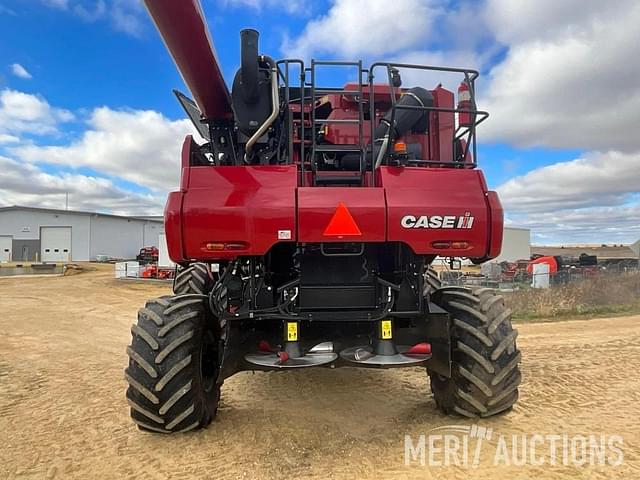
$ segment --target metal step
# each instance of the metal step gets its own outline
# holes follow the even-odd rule
[[[315,152],[327,152],[331,153],[336,152],[362,152],[361,146],[353,144],[321,144],[315,146]]]
[[[362,175],[359,174],[355,175],[327,175],[327,172],[317,171],[314,179],[316,184],[329,185],[345,185],[343,184],[353,185],[362,184]]]
[[[329,118],[325,119],[317,119],[314,121],[318,124],[358,124],[360,123],[359,119],[332,119]]]
[[[331,95],[338,95],[359,96],[360,92],[357,90],[332,89],[315,89],[314,92],[316,96]]]

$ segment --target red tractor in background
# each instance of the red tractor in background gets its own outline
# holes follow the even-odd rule
[[[180,189],[169,194],[164,215],[169,255],[180,267],[174,282],[174,295],[149,300],[133,326],[126,379],[132,419],[141,429],[166,433],[205,427],[215,416],[223,380],[242,370],[270,371],[316,367],[423,367],[429,375],[436,404],[443,413],[485,417],[509,410],[518,398],[520,355],[508,311],[501,296],[488,289],[443,287],[430,265],[436,256],[471,258],[476,263],[498,256],[502,245],[503,212],[496,193],[488,189],[482,172],[476,168],[475,127],[489,115],[475,108],[475,81],[478,73],[472,70],[376,62],[367,69],[359,62],[280,60],[259,53],[256,30],[241,31],[241,64],[229,93],[220,70],[198,1],[144,0],[195,101],[175,93],[206,143],[200,145],[189,135],[183,144]],[[456,105],[454,93],[444,88],[402,87],[401,70],[454,72],[462,77]],[[316,85],[319,69],[349,70],[353,80],[340,89]]]
[[[145,247],[140,249],[139,253],[136,257],[136,260],[142,265],[146,265],[158,262],[159,255],[159,251],[157,247],[153,246]]]

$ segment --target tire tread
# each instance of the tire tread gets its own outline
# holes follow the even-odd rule
[[[432,301],[450,313],[452,318],[451,332],[453,351],[452,378],[444,378],[431,373],[431,386],[437,406],[446,414],[457,414],[469,417],[488,417],[511,409],[518,398],[518,389],[522,379],[519,369],[521,354],[516,346],[517,330],[513,329],[511,323],[511,312],[504,304],[503,297],[490,288],[471,289],[463,287],[442,287],[431,294]]]
[[[200,375],[200,351],[204,331],[218,331],[209,322],[205,301],[201,296],[188,294],[150,300],[139,310],[137,323],[131,327],[132,338],[131,345],[127,347],[129,363],[124,375],[128,385],[126,396],[131,410],[131,417],[140,429],[153,432],[168,433],[191,430],[206,426],[215,415],[221,387],[216,383],[209,394],[202,389]]]

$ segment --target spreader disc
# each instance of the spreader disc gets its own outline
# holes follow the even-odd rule
[[[431,358],[431,354],[411,354],[403,353],[412,347],[406,346],[396,346],[399,353],[391,355],[378,355],[374,353],[372,346],[361,346],[348,348],[340,352],[341,358],[349,362],[365,366],[392,367],[403,367],[413,365],[418,365]]]
[[[283,362],[275,353],[266,353],[258,352],[256,353],[250,353],[245,355],[245,360],[250,363],[264,367],[280,369],[312,367],[324,365],[334,362],[339,356],[333,352],[327,353],[310,353],[301,357],[289,358]]]

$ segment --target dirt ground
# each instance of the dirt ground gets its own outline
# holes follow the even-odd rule
[[[471,478],[547,479],[640,478],[640,316],[582,321],[519,325],[519,345],[523,354],[521,398],[515,409],[504,416],[479,421],[441,416],[435,409],[424,370],[315,369],[288,373],[241,373],[225,382],[218,417],[207,430],[172,436],[140,433],[129,419],[123,376],[130,325],[144,299],[169,292],[166,285],[117,282],[112,276],[111,266],[98,271],[69,277],[0,279],[0,478],[212,478],[262,478],[429,479]],[[620,435],[624,460],[620,466],[604,465],[552,464],[516,466],[494,461],[499,436],[525,435]],[[432,466],[412,459],[405,466],[405,435],[410,435],[412,446],[418,445],[419,436],[446,432],[432,429],[445,426],[452,432],[475,425],[492,429],[492,439],[485,440],[478,465],[440,466],[444,458],[434,449]]]

